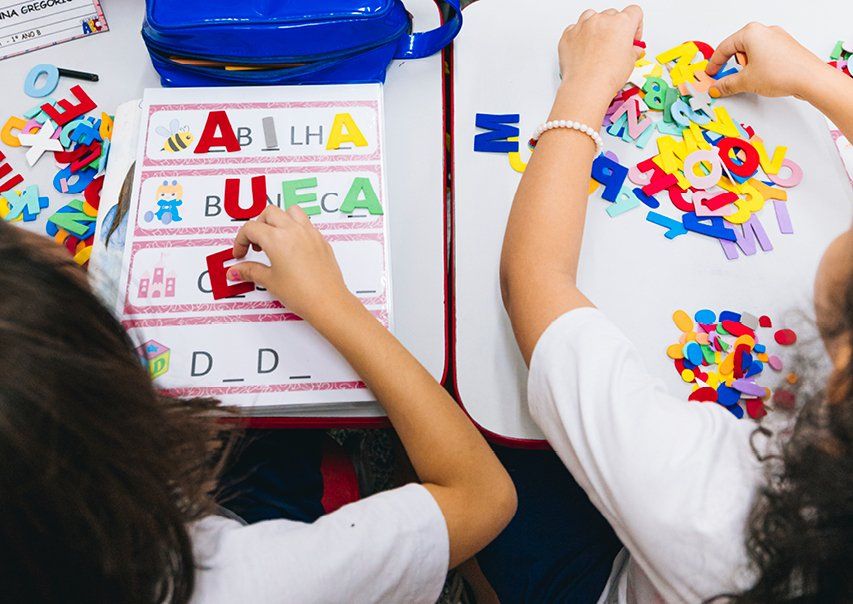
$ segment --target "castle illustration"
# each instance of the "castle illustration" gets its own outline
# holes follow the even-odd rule
[[[146,271],[142,276],[139,282],[138,293],[138,298],[142,299],[151,298],[170,298],[175,296],[175,283],[176,281],[174,272],[165,273],[165,268],[162,255],[160,261],[155,266],[153,270],[153,277]]]

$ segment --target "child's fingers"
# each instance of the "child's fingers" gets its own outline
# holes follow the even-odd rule
[[[578,19],[577,23],[579,24],[585,21],[591,17],[593,15],[597,12],[591,9],[585,9],[587,10],[583,11]]]
[[[310,219],[303,209],[297,205],[289,207],[286,212],[288,216],[296,222],[300,224],[311,224]]]
[[[642,40],[643,32],[643,14],[642,9],[637,5],[633,4],[625,7],[622,12],[629,16],[636,25],[634,39],[638,40]]]
[[[287,213],[276,206],[268,205],[261,214],[257,216],[256,220],[263,223],[276,227],[284,227],[288,220]]]
[[[232,266],[228,269],[227,278],[233,281],[250,281],[268,289],[267,285],[272,274],[272,270],[269,266],[256,262],[243,262]]]
[[[711,97],[715,98],[728,96],[746,91],[746,75],[743,71],[730,75],[720,79],[708,90]]]
[[[270,234],[275,227],[253,220],[246,223],[241,227],[236,236],[233,248],[233,254],[235,258],[241,258],[245,256],[248,251],[250,245],[257,245],[265,249],[265,242],[269,241]]]
[[[743,29],[736,32],[721,42],[717,47],[709,60],[705,71],[709,75],[715,75],[724,64],[737,52],[744,52],[745,48],[743,44]]]

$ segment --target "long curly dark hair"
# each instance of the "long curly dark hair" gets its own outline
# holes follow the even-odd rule
[[[824,389],[806,401],[800,413],[791,436],[783,448],[781,463],[770,463],[769,482],[760,492],[750,518],[747,549],[759,578],[751,589],[737,598],[738,602],[790,602],[824,604],[853,602],[853,354],[853,274],[848,274],[847,279],[831,289],[831,309],[818,310],[818,327],[825,342],[832,343],[838,354],[833,372]],[[842,261],[850,263],[850,234],[842,245]]]
[[[48,240],[0,221],[0,480],[0,600],[7,602],[188,602],[193,591],[195,564],[187,523],[210,513],[214,505],[210,495],[231,433],[215,419],[223,413],[212,399],[181,401],[159,397],[125,330],[90,291],[83,273],[63,250]]]

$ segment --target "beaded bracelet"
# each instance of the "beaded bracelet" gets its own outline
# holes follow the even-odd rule
[[[590,137],[596,145],[596,156],[603,150],[603,141],[598,131],[580,122],[568,120],[555,120],[553,121],[548,121],[539,126],[534,133],[531,139],[531,146],[535,146],[542,134],[547,131],[558,128],[565,128],[577,130],[582,133]]]

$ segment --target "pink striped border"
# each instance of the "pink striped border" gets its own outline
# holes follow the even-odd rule
[[[367,155],[352,154],[340,155],[329,155],[263,156],[232,157],[226,160],[233,164],[248,163],[257,164],[280,163],[370,161],[378,161],[381,157],[381,139],[379,127],[381,117],[378,111],[378,101],[362,100],[351,101],[320,101],[233,103],[202,103],[149,105],[148,124],[150,125],[151,116],[158,111],[202,111],[225,110],[301,108],[366,107],[373,109],[376,114],[376,136],[377,146],[374,153]],[[222,163],[222,156],[207,158],[196,158],[184,157],[173,159],[155,160],[147,156],[150,128],[147,128],[142,167],[154,166],[197,165]]]
[[[194,387],[159,389],[160,392],[167,396],[178,397],[218,396],[232,394],[253,394],[272,393],[293,391],[297,392],[312,391],[345,390],[363,390],[368,388],[362,381],[340,381],[338,382],[324,382],[281,384],[257,386],[222,386]]]
[[[183,304],[140,307],[130,303],[130,288],[136,254],[141,249],[157,249],[181,247],[233,246],[233,239],[174,239],[172,240],[158,240],[134,241],[130,253],[131,254],[125,291],[124,315],[140,315],[173,312],[212,312],[230,310],[244,310],[283,309],[281,303],[276,300],[262,301],[249,301],[213,302],[202,304]],[[378,241],[384,244],[384,232],[368,233],[325,234],[326,239],[330,241]],[[387,302],[385,291],[381,295],[360,299],[365,306],[385,306]]]
[[[179,178],[183,176],[246,176],[271,175],[261,170],[252,168],[235,168],[223,169],[207,168],[182,171],[173,171],[159,170],[142,172],[137,193],[137,208],[134,232],[134,237],[186,235],[234,235],[246,221],[240,221],[231,226],[144,229],[140,228],[142,211],[142,186],[145,181],[154,178]],[[357,172],[369,172],[377,175],[381,194],[384,190],[380,165],[314,166],[294,166],[271,174],[310,173]],[[382,229],[384,225],[384,214],[375,220],[333,223],[318,222],[313,225],[320,231],[333,230],[368,229]],[[388,200],[382,199],[383,207]]]
[[[282,313],[268,313],[248,315],[224,315],[154,318],[134,318],[122,320],[121,324],[125,329],[155,327],[167,327],[193,325],[206,325],[240,323],[303,321],[301,317],[291,311]],[[388,327],[388,314],[386,310],[372,310],[371,313],[383,326]]]

